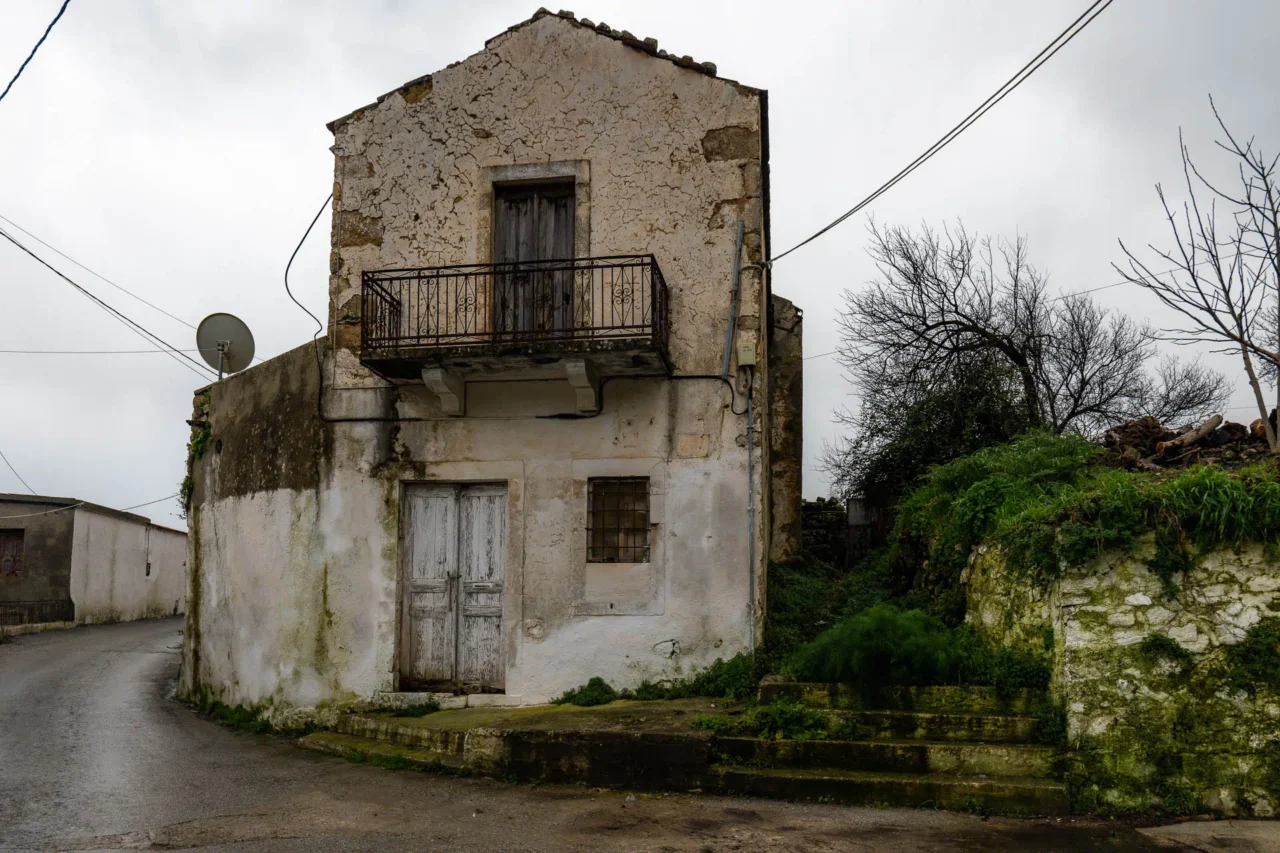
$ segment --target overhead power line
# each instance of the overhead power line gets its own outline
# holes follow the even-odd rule
[[[167,350],[170,357],[206,381],[214,372],[182,351],[176,348],[83,287],[39,256],[3,229],[0,229],[0,236],[6,239],[69,284],[75,289],[150,343],[156,344]]]
[[[129,350],[32,350],[0,349],[0,354],[27,354],[50,355],[93,355],[116,354],[150,354],[167,353],[171,350],[161,349]],[[199,349],[178,349],[173,352],[199,352]]]
[[[0,453],[0,460],[3,460],[7,467],[29,492],[36,495],[35,491],[16,470],[1,450]]]
[[[18,70],[0,95],[0,102],[4,99],[47,38],[53,28],[58,22],[66,10],[70,0],[64,0],[59,10]]]
[[[107,284],[145,305],[193,330],[196,326],[156,305],[104,276],[53,246],[7,217],[0,215],[0,220],[7,224],[61,257]]]
[[[794,246],[770,259],[772,263],[793,252],[826,233],[873,202],[944,148],[1014,90],[1086,27],[1111,4],[1114,0],[1095,0],[1088,8],[1061,33],[972,112],[918,157],[872,193],[829,224]]]
[[[86,501],[79,501],[72,504],[34,513],[0,516],[0,520],[26,518],[46,515],[75,509],[85,505]],[[180,493],[178,493],[143,503],[122,508],[118,511],[126,511],[152,505],[158,503],[178,497]]]

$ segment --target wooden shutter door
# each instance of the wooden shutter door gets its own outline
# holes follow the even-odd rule
[[[401,679],[410,683],[450,682],[456,678],[458,543],[458,504],[455,486],[417,485],[409,487],[406,498],[405,541],[402,546],[404,565],[401,666]]]
[[[495,197],[493,262],[499,264],[572,260],[574,256],[574,227],[576,208],[573,184],[559,183],[539,186],[525,185],[495,188]],[[573,324],[573,273],[571,269],[550,270],[533,267],[499,272],[494,279],[494,327],[497,331],[516,333],[571,329]]]
[[[468,688],[500,690],[504,687],[504,675],[502,633],[502,597],[505,576],[507,500],[505,485],[476,485],[461,488],[459,511],[459,545],[461,577],[461,623],[459,653],[459,681]]]

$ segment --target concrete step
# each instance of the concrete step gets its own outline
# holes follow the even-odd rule
[[[338,717],[335,728],[341,734],[378,740],[392,744],[438,753],[442,755],[463,755],[467,732],[423,726],[413,718],[400,718],[381,715],[345,714]]]
[[[333,732],[317,732],[298,739],[297,744],[302,748],[395,769],[414,769],[438,772],[459,773],[466,772],[461,756],[445,755],[433,750],[411,748],[372,738],[360,737]]]
[[[993,687],[966,686],[889,687],[869,692],[855,689],[849,685],[839,684],[767,681],[760,684],[759,699],[763,704],[785,699],[802,702],[810,707],[851,710],[897,710],[938,713],[1015,714],[1032,714],[1047,695],[1045,691],[1024,689],[1000,693]]]
[[[1071,810],[1066,784],[1057,781],[1016,777],[883,773],[856,771],[787,769],[760,769],[718,765],[713,767],[705,787],[729,794],[758,796],[791,800],[899,807],[926,807],[1027,814],[1066,815]]]
[[[829,718],[829,729],[834,732],[842,732],[847,740],[905,740],[986,743],[1030,743],[1034,741],[1038,722],[1037,718],[1030,716],[995,714],[941,713],[879,710],[875,711],[854,711],[829,710],[821,712]]]
[[[1049,747],[1007,744],[890,740],[846,741],[811,740],[804,741],[719,737],[712,745],[720,763],[762,768],[808,769],[823,768],[858,771],[1020,777],[1050,777],[1054,775],[1055,750]]]

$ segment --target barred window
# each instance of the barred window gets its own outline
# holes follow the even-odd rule
[[[587,561],[601,563],[647,563],[650,557],[649,479],[637,478],[589,478],[589,495],[587,541]]]

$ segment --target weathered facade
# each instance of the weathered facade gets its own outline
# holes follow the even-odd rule
[[[1158,811],[1188,812],[1202,807],[1224,815],[1274,816],[1280,804],[1280,694],[1263,683],[1242,687],[1227,677],[1228,651],[1264,620],[1280,617],[1280,566],[1262,545],[1205,553],[1193,570],[1175,575],[1176,590],[1170,590],[1147,566],[1155,547],[1149,538],[1131,554],[1105,553],[1083,568],[1066,570],[1063,577],[1044,582],[1010,572],[999,549],[979,549],[967,573],[968,617],[979,632],[995,643],[1039,652],[1049,645],[1053,660],[1053,691],[1065,711],[1073,793],[1077,810]]]
[[[798,547],[800,313],[768,288],[768,109],[765,93],[716,76],[714,66],[665,55],[653,42],[542,10],[461,63],[407,84],[333,124],[335,161],[329,327],[325,343],[304,346],[214,385],[197,396],[192,459],[190,601],[181,690],[191,699],[304,710],[448,690],[477,702],[538,703],[599,674],[620,687],[692,671],[752,647],[762,622],[767,561]]]
[[[181,613],[185,596],[187,543],[183,532],[152,524],[147,518],[72,499],[29,495],[0,494],[0,626],[55,622],[95,623],[133,620]]]

